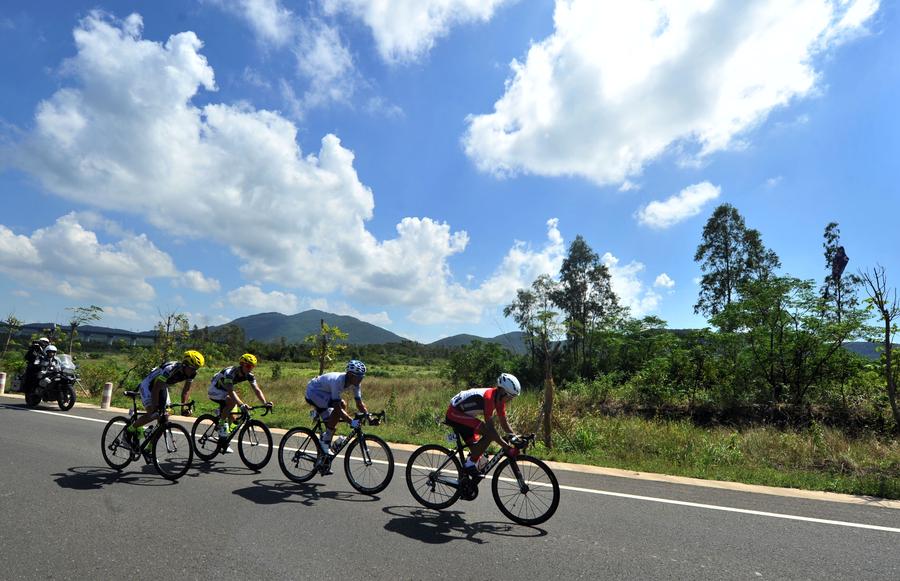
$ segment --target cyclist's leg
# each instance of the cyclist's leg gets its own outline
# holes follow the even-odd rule
[[[482,436],[475,444],[470,447],[471,455],[472,459],[476,461],[484,453],[491,442],[501,443],[501,437],[497,431],[494,422],[493,417],[482,423],[475,431]]]

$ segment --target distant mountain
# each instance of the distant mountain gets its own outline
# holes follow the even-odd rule
[[[517,354],[523,354],[527,352],[524,333],[520,331],[515,331],[490,338],[486,338],[469,334],[460,334],[438,340],[428,345],[433,346],[452,348],[467,345],[476,340],[485,343],[495,343]]]
[[[844,347],[849,350],[870,360],[879,360],[881,356],[881,351],[883,348],[883,343],[859,342],[850,342],[844,344]],[[894,344],[892,348],[892,354],[894,349],[898,349],[900,345]]]
[[[407,339],[385,329],[350,316],[337,315],[317,310],[309,310],[293,315],[287,315],[272,312],[253,315],[236,319],[227,324],[237,326],[243,329],[247,338],[263,342],[279,341],[282,336],[286,341],[294,343],[303,341],[306,337],[319,332],[321,319],[331,326],[336,326],[349,335],[347,342],[351,344],[381,344],[407,341]]]

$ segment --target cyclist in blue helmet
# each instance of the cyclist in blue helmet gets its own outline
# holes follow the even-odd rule
[[[326,423],[326,430],[320,438],[321,445],[327,451],[330,445],[338,421],[349,422],[354,429],[356,421],[347,414],[347,402],[340,396],[345,389],[353,389],[356,406],[359,412],[368,414],[368,410],[362,398],[360,385],[367,370],[365,365],[362,361],[354,360],[349,361],[344,372],[333,372],[323,374],[309,381],[307,385],[306,396],[306,401],[315,408]]]

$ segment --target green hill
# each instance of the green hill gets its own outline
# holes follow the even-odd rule
[[[338,315],[317,310],[309,310],[292,315],[271,312],[242,317],[232,321],[227,325],[235,325],[243,329],[247,338],[265,342],[279,341],[282,336],[289,342],[302,342],[306,336],[318,333],[320,328],[320,320],[324,320],[328,325],[336,326],[349,335],[347,342],[351,344],[381,344],[407,341],[403,337],[372,324],[360,320],[354,317]]]
[[[431,346],[453,348],[467,345],[476,340],[485,343],[495,343],[515,353],[520,354],[526,353],[527,349],[525,344],[524,333],[520,331],[515,331],[491,338],[486,338],[468,334],[460,334],[444,338],[429,344]]]

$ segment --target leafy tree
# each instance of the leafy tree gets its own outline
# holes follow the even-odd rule
[[[347,344],[338,342],[348,339],[348,334],[337,327],[328,325],[323,318],[320,322],[320,333],[316,335],[310,335],[305,338],[305,342],[311,346],[310,355],[319,361],[319,374],[323,374],[327,364],[332,360],[346,350]],[[282,343],[282,352],[286,346]]]
[[[844,270],[849,260],[843,247],[840,242],[840,231],[838,223],[832,221],[825,227],[823,246],[827,272],[821,291],[824,301],[823,316],[833,315],[840,322],[845,308],[855,309],[859,301],[856,295],[856,290],[862,281],[859,276],[852,274],[845,275]]]
[[[763,280],[769,278],[780,265],[780,261],[774,252],[765,248],[758,231],[747,228],[743,218],[731,204],[723,204],[716,208],[704,227],[701,241],[693,259],[700,264],[703,273],[698,301],[693,310],[711,317],[719,313],[739,297],[741,286],[751,280]]]
[[[2,354],[0,355],[0,359],[4,359],[12,341],[12,337],[19,331],[24,323],[19,319],[10,313],[3,322],[7,331],[7,335]]]
[[[813,385],[822,385],[827,378],[838,373],[835,364],[844,341],[858,334],[862,330],[865,313],[861,308],[847,312],[842,322],[820,317],[822,298],[816,291],[814,281],[789,277],[774,277],[770,279],[752,281],[744,284],[742,298],[728,307],[716,317],[716,324],[737,330],[744,343],[745,351],[751,358],[753,374],[762,378],[769,389],[769,402],[780,403],[789,396],[792,404],[806,403],[809,390]]]
[[[513,364],[513,357],[511,353],[498,344],[483,342],[476,340],[459,348],[450,355],[446,371],[447,378],[457,385],[469,387],[478,387],[492,384],[500,374],[512,368]]]
[[[104,311],[101,307],[95,305],[91,305],[86,307],[68,307],[65,309],[73,312],[69,322],[70,326],[68,349],[68,353],[73,353],[74,343],[78,333],[77,329],[84,324],[100,320]]]
[[[611,287],[611,279],[607,266],[601,263],[599,257],[579,234],[569,248],[569,252],[560,269],[560,280],[551,293],[551,299],[556,306],[565,313],[566,334],[568,341],[567,346],[574,359],[576,368],[581,370],[583,376],[591,373],[585,367],[591,347],[591,340],[596,330],[609,327],[623,314],[617,298]]]
[[[529,350],[531,365],[534,368],[535,360],[535,333],[536,311],[536,297],[534,291],[527,289],[518,289],[516,299],[510,304],[504,307],[503,313],[505,317],[512,317],[522,331],[525,335]]]

